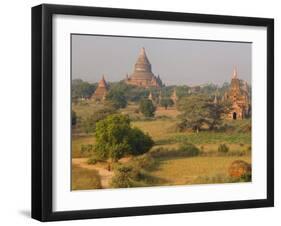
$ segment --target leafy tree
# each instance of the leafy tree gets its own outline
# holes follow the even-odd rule
[[[214,103],[211,99],[201,93],[200,95],[193,95],[184,98],[178,103],[178,109],[183,112],[180,116],[181,120],[179,127],[183,129],[186,128],[191,128],[198,133],[204,124],[208,126],[210,130],[217,128],[222,122],[222,116],[228,112],[231,108],[230,102],[218,103]]]
[[[108,116],[104,119],[96,123],[96,127],[95,138],[96,138],[95,153],[100,159],[111,159],[112,161],[116,161],[124,156],[132,154],[135,155],[144,153],[148,151],[152,146],[153,142],[149,136],[144,134],[141,130],[137,129],[132,129],[130,125],[130,120],[128,116],[119,114],[114,114]]]
[[[122,92],[124,95],[127,101],[130,101],[137,102],[141,99],[147,96],[149,92],[150,91],[142,87],[132,86],[134,85],[128,85],[122,81],[120,82],[111,83],[111,90],[116,91]]]
[[[218,87],[217,85],[210,83],[209,84],[205,84],[201,89],[201,92],[207,94],[211,94],[217,91]]]
[[[166,109],[171,106],[173,106],[174,103],[173,102],[170,98],[163,98],[162,100],[161,98],[160,105]]]
[[[140,112],[142,112],[142,114],[146,117],[154,117],[154,114],[156,109],[151,100],[147,99],[142,99],[144,100],[141,100],[139,107]]]
[[[72,118],[71,122],[72,120],[72,126],[76,125],[77,121],[77,117],[76,112],[72,110],[72,115],[71,113]]]
[[[83,120],[82,121],[82,127],[85,133],[91,133],[95,132],[96,124],[99,121],[107,117],[107,116],[116,112],[115,108],[109,105],[105,105],[107,106],[103,106],[103,107],[93,111],[93,113],[89,116]]]
[[[228,82],[224,82],[220,89],[220,93],[223,95],[225,92],[229,90],[230,84]]]
[[[77,99],[77,98],[90,97],[96,88],[97,85],[95,84],[91,84],[80,79],[76,79],[72,81],[72,98]]]
[[[206,105],[210,100],[204,95],[190,95],[192,96],[185,97],[180,100],[178,104],[178,109],[182,112],[180,116],[181,122],[180,127],[185,128],[192,128],[194,131],[199,132],[205,121],[208,113],[207,110]]]
[[[127,102],[124,92],[121,90],[115,89],[111,89],[108,94],[107,93],[106,99],[111,102],[113,106],[117,109],[121,108],[125,108],[127,106]]]
[[[212,130],[216,128],[221,125],[222,121],[222,116],[223,114],[228,112],[230,107],[228,103],[227,102],[223,103],[218,103],[208,102],[205,107],[207,112],[206,111],[206,116],[205,121],[207,125],[208,125],[210,130]]]
[[[182,99],[180,98],[185,97],[189,95],[190,87],[189,87],[185,85],[181,86],[177,86],[176,88],[176,92],[179,99]]]

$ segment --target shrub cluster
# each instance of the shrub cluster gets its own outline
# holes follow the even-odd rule
[[[111,186],[114,188],[125,188],[134,187],[136,186],[136,182],[140,176],[140,171],[137,169],[131,166],[121,165],[115,169],[115,174],[113,178],[112,177]]]
[[[114,176],[111,181],[111,186],[117,188],[140,187],[156,185],[158,182],[159,184],[159,178],[154,177],[150,175],[147,171],[152,170],[156,165],[156,161],[153,157],[148,154],[144,154],[144,155],[136,157],[133,158],[129,163],[121,164],[119,163],[115,164],[114,171],[115,171]]]
[[[228,153],[229,151],[229,147],[225,144],[220,144],[218,148],[218,152],[221,153]]]
[[[161,157],[165,158],[174,157],[190,157],[197,156],[200,154],[200,150],[194,145],[190,143],[184,143],[177,149],[169,149],[162,147],[156,148],[148,153],[153,157]]]
[[[185,155],[190,156],[198,156],[200,152],[200,150],[194,145],[190,143],[186,143],[182,144],[179,148],[179,151],[185,153]]]

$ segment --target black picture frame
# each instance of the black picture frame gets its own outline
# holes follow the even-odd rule
[[[218,210],[241,209],[246,208],[269,207],[274,206],[274,20],[266,18],[240,17],[234,16],[211,15],[169,12],[136,10],[128,9],[106,8],[74,6],[43,4],[32,8],[32,218],[42,221],[71,220],[76,219],[118,217],[127,216],[189,212]],[[52,209],[53,198],[52,193],[52,114],[53,107],[52,96],[52,19],[55,14],[105,17],[118,18],[139,19],[188,22],[219,24],[236,25],[259,26],[267,28],[267,198],[254,200],[240,201],[231,201],[202,203],[186,204],[173,204],[167,205],[104,209],[82,210],[55,212]]]

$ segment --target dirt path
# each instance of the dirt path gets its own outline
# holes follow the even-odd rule
[[[95,170],[99,173],[101,181],[102,188],[108,188],[111,180],[113,176],[113,171],[109,171],[103,167],[90,164],[87,163],[87,158],[73,158],[72,160],[72,164],[74,164],[82,168],[85,168],[91,170]]]

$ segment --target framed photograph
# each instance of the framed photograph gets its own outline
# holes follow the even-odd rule
[[[112,217],[264,207],[274,206],[274,19],[183,13],[43,4],[32,8],[32,217],[41,221],[47,221]]]

